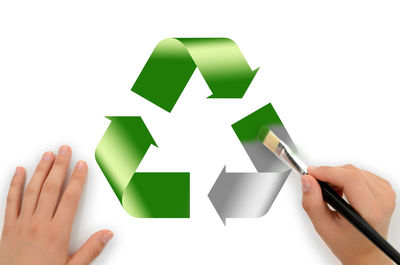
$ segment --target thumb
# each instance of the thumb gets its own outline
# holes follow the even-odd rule
[[[317,181],[313,176],[307,175],[303,175],[301,179],[302,185],[303,197],[302,201],[302,205],[304,209],[308,215],[317,231],[327,226],[332,228],[331,224],[334,220],[333,212],[329,209],[326,203],[323,199],[321,189]]]
[[[98,256],[99,256],[105,246],[108,242],[113,236],[112,232],[108,230],[103,230],[95,233],[72,255],[66,265],[88,265]]]

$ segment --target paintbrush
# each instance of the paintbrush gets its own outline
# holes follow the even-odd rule
[[[317,180],[321,188],[323,197],[325,201],[363,234],[397,264],[400,264],[400,253],[392,246],[347,202],[327,183],[319,180]],[[307,167],[290,148],[273,133],[268,127],[265,126],[259,129],[258,139],[283,162],[288,166],[303,175],[307,174]]]

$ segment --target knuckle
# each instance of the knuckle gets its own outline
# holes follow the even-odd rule
[[[47,236],[47,243],[52,246],[58,248],[64,248],[65,242],[64,238],[60,236],[60,230],[58,226],[50,226]]]
[[[31,221],[30,225],[27,230],[27,233],[28,237],[33,238],[37,238],[39,236],[41,228],[40,226],[40,222],[35,220],[34,220],[32,221]]]
[[[102,250],[102,247],[99,245],[96,246],[91,248],[90,247],[87,251],[87,253],[90,259],[92,260],[99,256]]]
[[[48,168],[49,167],[47,163],[43,162],[40,162],[37,166],[35,173],[42,173],[47,172]]]
[[[59,156],[59,158],[58,156],[54,162],[54,166],[65,166],[67,164],[68,158],[63,156]]]
[[[372,173],[371,173],[374,177],[375,175],[376,180],[380,182],[384,185],[390,188],[392,188],[392,186],[390,182],[384,178],[379,176]]]
[[[78,184],[79,185],[83,185],[86,175],[84,173],[80,172],[75,172],[71,177],[71,184],[74,183]]]
[[[346,164],[342,167],[349,169],[357,169],[354,165],[349,163],[350,164]]]
[[[394,192],[392,188],[392,186],[390,182],[383,178],[380,178],[384,184],[390,188],[391,192]]]
[[[28,186],[25,191],[24,196],[31,197],[32,197],[37,193],[36,189],[30,186]]]
[[[10,193],[7,195],[6,203],[10,205],[10,204],[14,204],[16,202],[16,198],[15,198],[14,194]]]
[[[69,191],[64,194],[64,202],[69,205],[73,205],[78,203],[79,201],[79,194],[78,194],[75,192]]]
[[[43,192],[52,194],[58,192],[58,185],[57,187],[56,183],[50,181],[46,181],[44,185],[43,186]]]

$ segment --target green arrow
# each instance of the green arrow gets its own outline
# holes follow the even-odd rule
[[[165,110],[171,112],[186,85],[197,66],[212,92],[211,98],[242,98],[258,70],[251,70],[243,55],[236,44],[232,40],[225,38],[169,38],[162,41],[156,46],[154,50],[132,88],[132,91]]]
[[[190,215],[190,192],[189,179],[190,173],[186,172],[135,172],[151,144],[157,146],[141,117],[135,117],[121,116],[119,117],[107,117],[112,121],[97,147],[95,153],[96,160],[123,207],[128,213],[135,217],[154,218],[188,218]]]

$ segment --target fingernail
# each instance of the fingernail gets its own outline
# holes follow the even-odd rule
[[[16,167],[15,174],[16,175],[20,175],[24,172],[23,171],[22,167]]]
[[[12,181],[19,181],[23,179],[24,178],[25,178],[24,170],[23,167],[16,167],[16,168]]]
[[[81,160],[80,162],[79,160],[76,166],[76,169],[80,170],[84,170],[86,165],[86,162]]]
[[[65,145],[63,145],[59,148],[59,152],[58,153],[62,155],[67,154],[69,151],[69,146]]]
[[[50,160],[52,156],[52,152],[46,152],[43,154],[43,158],[42,159],[46,161],[49,161]]]
[[[101,239],[104,244],[106,244],[110,241],[113,236],[113,233],[112,232],[109,232],[105,233],[102,237],[102,239]]]
[[[310,191],[311,189],[311,185],[309,181],[306,176],[303,176],[301,179],[302,185],[302,189],[303,193],[306,193]]]

